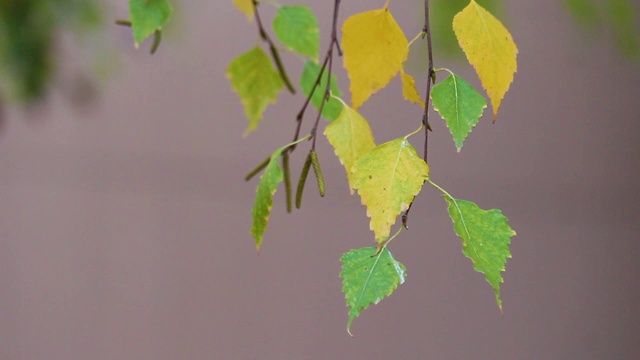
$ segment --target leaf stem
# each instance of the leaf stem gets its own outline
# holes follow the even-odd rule
[[[283,81],[290,92],[295,95],[296,91],[291,82],[282,63],[279,53],[272,40],[267,33],[264,28],[259,14],[258,7],[258,0],[253,0],[254,11],[256,22],[258,26],[260,36],[262,40],[266,42],[269,46],[270,51],[273,59],[280,75]]]
[[[388,239],[377,245],[376,252],[370,257],[374,257],[379,255],[383,249],[387,247],[389,243],[393,240],[401,233],[404,228],[405,227],[400,227],[396,233]]]
[[[429,179],[425,180],[444,194],[444,195],[454,201],[455,201],[455,198],[451,195],[448,192],[438,185],[431,180]]]

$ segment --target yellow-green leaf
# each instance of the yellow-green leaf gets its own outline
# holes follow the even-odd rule
[[[425,161],[421,159],[405,137],[388,142],[375,148],[370,152],[362,156],[357,160],[352,169],[355,186],[361,198],[361,203],[367,207],[367,215],[371,218],[370,229],[374,232],[376,241],[380,243],[386,240],[389,236],[391,226],[395,223],[397,217],[401,212],[406,210],[413,199],[420,191],[424,182],[428,178],[429,168]]]
[[[230,80],[233,88],[238,94],[244,107],[245,114],[249,119],[249,123],[245,135],[256,129],[268,104],[276,102],[278,93],[282,90],[284,85],[278,72],[274,68],[267,54],[260,47],[256,47],[251,50],[239,56],[230,63],[227,72],[227,76]]]
[[[507,224],[507,219],[499,209],[483,210],[474,203],[466,200],[455,199],[446,193],[444,197],[448,204],[448,211],[453,222],[455,232],[462,240],[464,254],[472,260],[475,270],[484,274],[487,280],[493,288],[498,306],[502,312],[502,302],[500,296],[500,285],[503,281],[501,274],[505,269],[506,260],[511,257],[509,246],[511,239],[517,233]]]
[[[352,195],[355,187],[354,179],[351,170],[355,162],[363,155],[371,151],[375,146],[374,138],[368,122],[357,112],[346,104],[342,104],[342,111],[336,120],[327,126],[324,133],[328,140],[334,148],[335,154],[345,167]]]
[[[501,102],[509,88],[517,68],[517,48],[509,32],[502,23],[473,0],[471,0],[470,4],[454,17],[453,27],[460,46],[463,50],[468,60],[474,67],[491,101],[495,120],[497,118]]]
[[[344,65],[351,82],[350,86],[353,108],[357,110],[372,94],[385,87],[400,70],[403,62],[403,53],[408,43],[406,37],[386,6],[384,8],[353,15],[345,21],[342,30],[342,48],[344,52]]]
[[[263,235],[267,228],[271,210],[273,206],[273,198],[278,186],[283,179],[283,173],[278,163],[283,151],[287,147],[281,147],[273,153],[267,166],[264,172],[261,176],[259,184],[256,191],[256,196],[252,212],[253,221],[251,229],[251,233],[255,240],[258,251],[263,241]]]
[[[254,13],[255,9],[253,4],[253,0],[233,0],[234,5],[243,13],[245,14],[249,22],[252,22],[254,17]]]

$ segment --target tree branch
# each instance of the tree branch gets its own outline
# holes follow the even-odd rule
[[[295,94],[296,91],[291,82],[282,63],[279,53],[273,42],[265,30],[262,23],[259,13],[258,8],[258,4],[257,0],[253,0],[253,2],[255,17],[261,39],[266,42],[269,46],[270,51],[278,71],[281,77],[284,82],[290,93]]]
[[[315,122],[311,132],[312,140],[312,150],[315,150],[316,139],[316,135],[324,105],[330,100],[330,94],[332,69],[333,51],[335,47],[341,57],[342,53],[337,38],[337,26],[340,3],[341,0],[334,0],[334,8],[330,43],[325,56],[322,66],[314,84],[301,109],[296,117],[297,125],[293,141],[297,140],[299,136],[302,121],[305,112],[311,100],[314,93],[320,84],[326,69],[327,73],[327,84],[323,96],[323,100],[319,108]],[[289,153],[295,149],[295,146],[288,148]]]

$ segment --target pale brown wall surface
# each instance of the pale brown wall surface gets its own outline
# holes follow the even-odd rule
[[[261,254],[258,258],[248,230],[255,184],[241,181],[247,171],[292,137],[294,114],[304,99],[282,94],[277,105],[269,108],[259,131],[243,139],[245,121],[239,101],[223,74],[229,60],[256,44],[256,32],[228,1],[183,2],[176,30],[153,57],[133,50],[126,29],[110,27],[122,63],[92,110],[77,111],[57,95],[34,116],[11,111],[0,139],[0,360],[168,359],[640,359],[640,265],[638,183],[640,65],[621,58],[606,38],[588,39],[575,28],[556,0],[508,3],[509,26],[520,48],[519,69],[496,125],[483,118],[459,155],[442,123],[434,117],[430,159],[432,177],[454,195],[477,202],[483,208],[502,208],[516,232],[503,286],[504,318],[499,315],[491,289],[462,254],[439,194],[426,188],[412,209],[410,229],[391,245],[391,252],[408,267],[408,280],[388,299],[366,311],[353,324],[354,339],[345,332],[347,312],[341,290],[339,257],[344,251],[373,243],[364,209],[348,192],[343,170],[325,140],[318,142],[329,194],[323,200],[308,190],[302,210],[286,216],[281,192],[276,194],[276,205]],[[408,133],[418,125],[420,110],[402,101],[396,81],[389,90],[375,96],[361,111],[372,122],[378,143]],[[408,34],[420,31],[419,6],[395,1],[390,7]],[[379,3],[343,2],[342,17],[383,4]],[[331,9],[313,0],[325,35]],[[450,67],[477,83],[468,66],[454,62]],[[126,4],[116,4],[113,16],[126,17]],[[294,74],[302,68],[299,60],[286,60]],[[300,167],[305,146],[295,153],[294,166]],[[338,65],[341,88],[347,89],[345,72]],[[437,67],[450,64],[436,55]]]

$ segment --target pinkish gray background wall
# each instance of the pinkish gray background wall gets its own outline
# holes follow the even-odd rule
[[[341,289],[339,256],[349,249],[373,244],[364,209],[349,195],[343,170],[325,140],[319,141],[320,157],[327,180],[328,195],[322,200],[309,188],[301,211],[285,215],[282,192],[276,193],[276,205],[262,252],[258,258],[249,231],[255,184],[241,181],[246,172],[276,148],[290,141],[295,113],[304,99],[283,93],[277,105],[270,107],[258,132],[242,139],[245,123],[240,103],[223,74],[230,59],[256,44],[256,31],[228,1],[182,2],[173,30],[154,57],[133,48],[126,28],[108,27],[120,63],[91,108],[76,109],[59,93],[35,113],[10,110],[0,136],[0,360],[151,359],[640,359],[640,223],[638,216],[640,65],[620,57],[607,37],[590,38],[577,30],[557,0],[508,3],[508,24],[520,48],[519,71],[494,126],[484,117],[458,155],[446,129],[434,116],[430,160],[433,178],[456,196],[477,202],[483,208],[502,208],[516,232],[502,292],[505,315],[500,317],[491,289],[462,254],[440,195],[426,187],[411,212],[410,229],[391,245],[391,252],[408,267],[408,280],[394,295],[364,312],[353,324],[354,339],[346,334],[347,311]],[[415,129],[421,110],[402,101],[397,79],[388,90],[374,96],[361,112],[371,121],[378,143],[403,135]],[[421,29],[418,2],[392,1],[391,9],[409,35]],[[383,5],[384,1],[372,2],[344,1],[341,17]],[[468,66],[436,56],[436,66],[447,66],[476,81]],[[331,6],[313,2],[326,36]],[[113,5],[112,17],[127,17],[125,0]],[[301,70],[303,64],[292,56],[286,60],[293,75]],[[306,144],[294,155],[294,166],[300,167]],[[338,65],[341,88],[348,89],[344,72]]]

